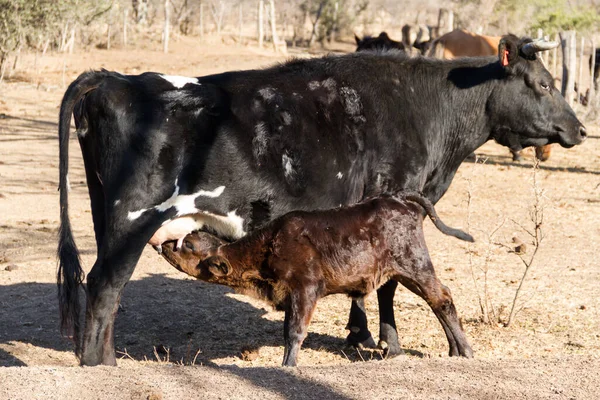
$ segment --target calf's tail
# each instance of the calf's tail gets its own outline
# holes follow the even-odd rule
[[[75,106],[85,94],[97,88],[107,73],[106,71],[96,72],[89,71],[83,74],[70,84],[62,100],[59,118],[59,181],[60,203],[60,227],[58,237],[58,246],[57,255],[59,260],[57,275],[57,280],[60,316],[61,320],[60,325],[62,334],[69,334],[72,328],[75,341],[79,331],[79,311],[78,288],[83,280],[84,274],[82,269],[78,250],[74,240],[68,212],[68,193],[69,189],[68,170],[68,150],[71,118]]]
[[[443,223],[437,214],[431,201],[417,192],[407,192],[399,195],[402,198],[411,201],[420,205],[425,211],[438,230],[447,235],[453,236],[464,241],[474,242],[474,238],[469,234],[459,229],[452,228]]]

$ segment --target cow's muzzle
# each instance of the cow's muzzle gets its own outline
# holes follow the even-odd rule
[[[574,147],[572,146],[578,145],[585,141],[587,137],[587,132],[586,128],[582,125],[580,125],[576,134],[575,135],[571,134],[569,135],[563,128],[559,127],[556,128],[559,136],[559,143],[562,147],[569,148]]]

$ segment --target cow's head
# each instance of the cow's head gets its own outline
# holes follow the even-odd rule
[[[377,51],[382,52],[392,50],[394,49],[404,51],[406,46],[403,43],[395,41],[390,38],[389,37],[386,32],[382,32],[376,37],[365,36],[362,40],[355,35],[355,40],[357,45],[356,52],[365,51]]]
[[[194,232],[185,237],[180,248],[176,248],[176,241],[170,241],[162,244],[162,251],[161,255],[172,265],[179,270],[186,273],[191,276],[198,277],[198,267],[201,262],[211,256],[221,244],[225,244],[225,242],[215,236],[205,232]]]
[[[559,44],[540,40],[534,41],[528,38],[520,39],[513,35],[507,35],[502,38],[499,45],[499,60],[502,71],[500,81],[489,100],[487,107],[490,118],[492,137],[499,143],[507,146],[514,150],[518,150],[528,146],[540,146],[552,143],[558,143],[564,147],[571,147],[581,143],[587,136],[586,130],[564,98],[554,85],[554,80],[538,56],[538,52],[556,47]]]

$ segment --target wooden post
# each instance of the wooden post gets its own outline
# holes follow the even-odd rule
[[[439,10],[438,19],[438,37],[443,35],[453,30],[453,10],[441,9]]]
[[[258,20],[257,24],[258,34],[258,47],[261,48],[263,47],[264,33],[264,26],[263,22],[264,12],[264,4],[263,0],[259,0],[258,7]]]
[[[552,51],[552,75],[555,80],[558,74],[557,68],[558,52],[558,47],[555,47]],[[558,34],[555,34],[554,39],[555,42],[559,42],[559,39]]]
[[[582,94],[585,95],[585,91],[583,83],[583,68],[584,64],[587,64],[584,59],[585,38],[582,35],[581,40],[579,59],[578,83],[578,90],[576,102],[580,102],[581,96]]]
[[[561,91],[563,96],[572,108],[574,104],[574,76],[576,69],[576,32],[571,30],[572,31],[566,31],[560,32],[561,44],[563,55],[563,63],[562,84]]]
[[[589,100],[588,104],[591,106],[595,106],[596,86],[595,82],[598,78],[594,75],[595,70],[596,60],[595,53],[596,55],[596,45],[595,38],[596,37],[592,36],[591,43],[591,58],[590,81],[590,91]]]
[[[123,43],[124,47],[127,47],[128,40],[127,35],[127,31],[128,13],[129,11],[127,7],[124,11],[123,26]]]
[[[170,19],[170,13],[169,0],[165,0],[164,7],[165,19],[164,23],[163,40],[163,51],[164,53],[168,53],[169,41]]]

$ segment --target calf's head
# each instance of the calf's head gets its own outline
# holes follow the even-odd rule
[[[165,242],[162,246],[162,256],[172,265],[179,270],[197,278],[198,271],[197,268],[200,262],[210,257],[217,249],[221,245],[225,244],[225,242],[213,235],[206,232],[194,232],[185,237],[181,248],[176,249],[176,241]]]
[[[541,40],[534,41],[528,38],[520,39],[513,35],[507,35],[502,38],[499,45],[500,74],[498,83],[488,101],[487,108],[493,138],[499,143],[516,150],[529,146],[540,146],[552,143],[558,143],[564,147],[571,147],[581,143],[587,136],[585,128],[554,84],[554,80],[539,58],[538,53],[558,46],[558,44]]]

